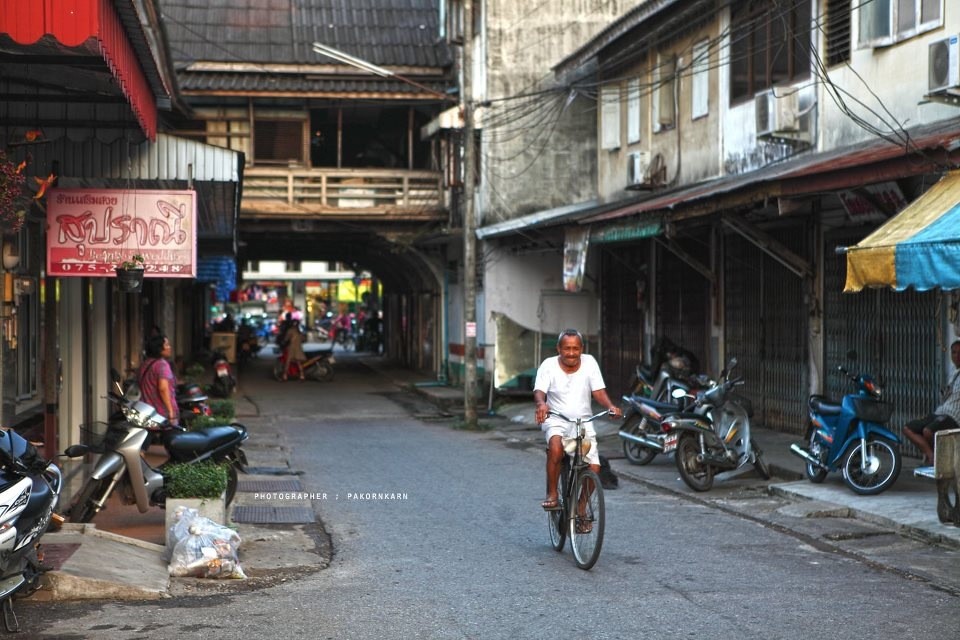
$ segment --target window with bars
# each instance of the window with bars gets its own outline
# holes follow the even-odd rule
[[[811,69],[809,53],[811,33],[811,2],[779,3],[772,7],[765,2],[740,2],[732,11],[731,17],[730,72],[730,103],[738,103],[752,99],[755,94],[778,84],[788,83],[809,78]]]
[[[851,32],[851,25],[850,0],[828,0],[826,5],[825,36],[826,64],[830,66],[846,63],[850,60]]]

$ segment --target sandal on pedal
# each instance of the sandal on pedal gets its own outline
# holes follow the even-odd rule
[[[553,511],[561,509],[558,498],[544,500],[541,504],[542,508],[546,511]]]
[[[578,519],[576,523],[576,533],[581,534],[590,534],[593,529],[593,522],[588,520],[582,521]]]

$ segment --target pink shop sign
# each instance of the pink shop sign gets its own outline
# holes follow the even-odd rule
[[[47,273],[51,276],[115,277],[115,266],[137,254],[143,255],[145,263],[145,277],[192,278],[196,276],[196,193],[191,190],[55,189],[50,192],[47,201],[48,246],[47,251]]]

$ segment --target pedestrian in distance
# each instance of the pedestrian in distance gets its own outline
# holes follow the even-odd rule
[[[293,320],[292,313],[287,312],[285,322],[286,330],[283,337],[286,347],[286,366],[282,378],[285,382],[288,378],[287,374],[291,366],[295,364],[301,381],[305,380],[303,367],[306,357],[302,345],[303,336],[300,330],[299,323]]]
[[[176,391],[177,383],[175,375],[169,360],[172,355],[172,346],[168,338],[160,333],[149,337],[146,343],[145,350],[146,358],[141,364],[138,373],[138,382],[140,389],[142,401],[152,406],[167,419],[170,426],[179,426],[179,411],[176,399]]]
[[[571,419],[591,416],[593,400],[608,408],[612,417],[622,417],[622,410],[609,399],[597,361],[590,355],[583,353],[584,344],[582,335],[575,329],[565,329],[558,337],[557,349],[558,355],[545,359],[538,369],[534,387],[534,398],[536,405],[535,418],[545,435],[548,446],[546,469],[547,493],[541,507],[546,510],[554,510],[559,508],[557,485],[564,453],[562,441],[564,437],[576,437],[575,426],[566,421],[548,414],[551,409]],[[599,474],[601,470],[595,430],[591,425],[586,425],[586,440],[592,446],[584,458],[593,471]]]
[[[955,340],[951,346],[951,359],[956,369],[946,388],[942,392],[940,405],[930,414],[907,423],[903,430],[904,435],[919,448],[924,457],[924,464],[929,465],[933,464],[934,458],[934,434],[938,431],[957,428],[960,421],[960,340]]]

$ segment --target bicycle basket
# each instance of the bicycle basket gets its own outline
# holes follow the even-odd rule
[[[860,420],[882,424],[888,422],[893,412],[893,404],[866,398],[852,398],[855,415]]]
[[[125,434],[125,430],[119,429],[111,429],[108,422],[98,421],[80,425],[81,443],[89,447],[90,451],[94,453],[104,453],[114,448],[122,439]]]

